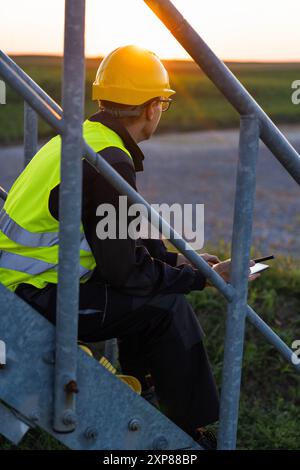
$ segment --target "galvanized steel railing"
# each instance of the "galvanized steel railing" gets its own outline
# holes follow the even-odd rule
[[[24,103],[24,165],[25,167],[36,153],[38,148],[38,117],[36,113],[26,101]]]
[[[286,360],[300,371],[300,367],[292,363],[293,352],[279,337],[247,304],[248,265],[249,261],[256,176],[255,172],[258,150],[258,140],[262,139],[295,180],[300,184],[300,158],[296,151],[229,70],[213,53],[175,8],[169,0],[144,0],[148,4],[241,115],[239,154],[232,243],[232,269],[230,285],[226,283],[151,207],[109,164],[90,148],[82,138],[84,74],[84,22],[85,0],[66,0],[63,96],[63,110],[27,75],[4,52],[0,51],[0,74],[25,100],[25,130],[24,137],[26,162],[32,157],[37,147],[37,113],[45,119],[62,137],[60,216],[59,284],[57,307],[55,385],[55,398],[53,426],[56,431],[69,432],[76,428],[76,419],[74,393],[76,389],[76,359],[78,308],[79,250],[79,235],[81,204],[81,159],[82,155],[122,194],[127,195],[131,203],[143,203],[147,209],[149,218],[182,254],[201,271],[229,302],[225,341],[219,438],[218,449],[235,449],[237,427],[245,322],[246,317],[282,355]],[[0,197],[5,198],[5,192],[0,191]]]

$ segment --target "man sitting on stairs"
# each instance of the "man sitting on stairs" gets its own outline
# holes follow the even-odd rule
[[[118,225],[119,193],[83,158],[83,185],[80,260],[79,339],[85,342],[96,342],[118,337],[120,365],[124,374],[133,375],[139,379],[146,395],[148,386],[146,375],[151,375],[160,407],[168,417],[207,448],[215,447],[214,438],[203,427],[218,420],[218,393],[203,343],[203,333],[195,314],[184,294],[205,288],[206,280],[199,270],[193,268],[183,256],[168,252],[161,240],[137,241],[131,238],[99,239],[96,228],[100,219],[96,209],[103,203],[115,206]],[[57,135],[41,148],[12,186],[0,217],[0,281],[31,305],[55,325],[57,282],[61,137]],[[143,154],[137,144],[151,137],[158,125],[162,112],[168,110],[173,92],[170,88],[168,74],[158,57],[152,52],[133,46],[125,46],[117,49],[104,58],[98,70],[93,89],[93,98],[99,102],[99,111],[83,123],[83,134],[88,144],[104,159],[136,190],[136,172],[143,170]],[[230,268],[229,262],[220,263],[216,256],[202,255],[227,282]]]

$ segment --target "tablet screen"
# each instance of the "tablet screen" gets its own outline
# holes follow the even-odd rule
[[[250,267],[251,274],[255,274],[263,271],[269,268],[269,265],[264,264],[260,263],[256,263],[255,266]]]

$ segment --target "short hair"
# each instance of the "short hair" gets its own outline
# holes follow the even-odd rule
[[[104,100],[100,100],[99,103],[99,107],[101,111],[105,111],[113,117],[117,118],[121,118],[140,117],[145,106],[149,102],[139,105],[130,105],[122,104]]]

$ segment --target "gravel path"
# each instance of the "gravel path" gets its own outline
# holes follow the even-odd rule
[[[230,243],[231,236],[238,143],[238,130],[226,130],[160,135],[141,145],[145,154],[145,172],[138,175],[138,188],[150,203],[203,203],[205,207],[205,239],[204,250],[208,244],[217,243],[220,239]],[[257,179],[257,194],[254,219],[253,246],[265,254],[289,254],[300,257],[300,215],[299,204],[300,188],[262,143],[260,149]],[[22,166],[22,147],[14,147],[0,148],[0,184],[7,189],[21,170]],[[300,126],[290,126],[282,129],[295,147],[300,153]]]

